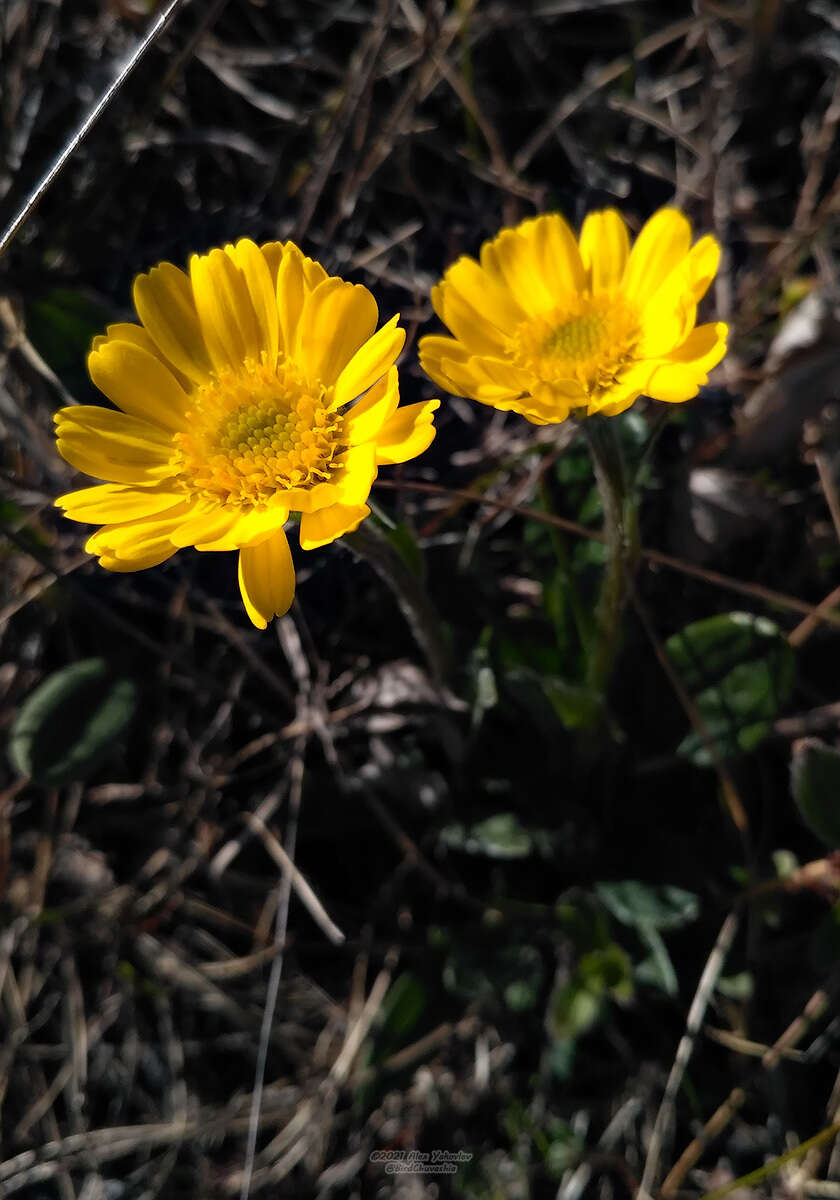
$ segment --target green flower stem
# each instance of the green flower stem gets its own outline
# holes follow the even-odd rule
[[[635,490],[628,476],[617,429],[610,418],[595,416],[583,420],[582,427],[587,441],[602,502],[607,552],[607,560],[596,617],[596,636],[591,646],[587,681],[591,688],[602,693],[608,684],[618,646],[622,615],[626,597],[628,576],[635,572],[639,560],[640,550]]]
[[[565,540],[560,530],[555,525],[548,525],[547,529],[558,568],[563,578],[570,609],[584,654],[587,656],[592,635],[592,620],[583,603],[569,556]],[[539,490],[543,507],[548,514],[554,513],[550,488],[543,476]]]
[[[448,654],[442,635],[439,617],[434,609],[421,579],[400,554],[376,522],[369,518],[363,522],[355,532],[344,535],[342,539],[358,556],[366,561],[393,592],[400,609],[425,656],[430,672],[436,684],[442,684],[447,674],[448,666]]]

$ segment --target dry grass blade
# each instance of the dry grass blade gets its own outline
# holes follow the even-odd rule
[[[36,185],[18,212],[12,219],[0,237],[0,258],[4,254],[20,230],[35,210],[70,158],[118,94],[131,74],[163,32],[178,10],[187,0],[170,0],[158,15],[103,93],[65,144],[62,150]]]

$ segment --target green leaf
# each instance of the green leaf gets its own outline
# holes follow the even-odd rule
[[[650,951],[649,956],[636,965],[634,975],[638,983],[658,988],[669,996],[675,996],[678,991],[678,980],[673,965],[662,937],[653,925],[640,925],[637,930],[639,938]]]
[[[541,681],[542,687],[560,721],[567,729],[576,729],[589,728],[600,720],[603,709],[603,697],[599,692],[581,685],[572,684],[558,677],[546,676]]]
[[[596,883],[595,890],[600,900],[615,918],[624,924],[637,928],[650,927],[660,930],[676,929],[696,919],[699,912],[699,900],[695,893],[670,885],[651,885],[632,880]]]
[[[400,556],[405,564],[419,579],[423,580],[425,576],[425,566],[423,554],[412,529],[404,521],[393,527],[384,530],[387,539]]]
[[[791,786],[794,800],[801,816],[810,829],[830,849],[840,848],[840,751],[815,738],[800,739],[794,744],[791,765]]]
[[[440,840],[451,849],[462,850],[466,853],[507,860],[523,858],[531,854],[534,848],[533,838],[513,813],[499,813],[467,828],[463,824],[457,823],[446,826],[440,832]]]
[[[114,677],[105,659],[93,658],[75,663],[49,677],[24,702],[11,728],[8,744],[8,756],[13,766],[20,774],[31,777],[35,782],[53,786],[88,777],[106,756],[129,723],[135,711],[137,700],[136,686],[130,679]]]
[[[574,1039],[589,1031],[602,1016],[609,998],[621,1003],[629,1001],[633,995],[632,969],[628,955],[615,943],[604,948],[591,951],[582,957],[568,982],[556,988],[549,1002],[548,1026],[553,1038],[561,1042]]]
[[[379,1031],[382,1038],[400,1038],[413,1029],[420,1017],[426,1005],[427,999],[426,989],[417,977],[409,972],[403,972],[393,983],[388,991],[380,1013]]]
[[[691,624],[667,640],[664,648],[686,687],[691,692],[709,736],[715,742],[718,756],[726,758],[749,752],[760,742],[792,690],[794,671],[794,653],[787,640],[772,621],[746,613],[735,612],[720,615]],[[678,752],[699,765],[710,765],[713,759],[704,737],[695,730],[680,745]]]

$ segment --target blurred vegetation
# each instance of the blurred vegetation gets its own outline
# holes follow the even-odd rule
[[[295,878],[276,1016],[271,1025],[251,1195],[534,1197],[702,1196],[765,1167],[739,1194],[838,1197],[840,870],[838,498],[840,360],[838,12],[826,0],[674,3],[663,0],[310,0],[185,4],[47,194],[0,264],[1,721],[8,751],[0,765],[1,1196],[124,1200],[239,1195],[281,883],[282,848],[296,827]],[[606,695],[593,685],[594,613],[604,561],[600,502],[586,446],[571,423],[552,429],[444,396],[437,439],[423,459],[383,473],[367,542],[300,555],[293,613],[259,635],[240,611],[234,555],[182,553],[163,567],[131,577],[101,572],[83,551],[83,533],[50,506],[78,480],[53,451],[50,416],[67,401],[96,402],[83,365],[91,336],[127,316],[133,274],[237,237],[294,237],[330,269],[372,287],[384,315],[400,310],[410,335],[401,376],[406,402],[434,395],[412,352],[417,333],[435,328],[428,293],[444,266],[507,223],[556,207],[577,223],[590,208],[617,204],[637,228],[658,205],[675,202],[723,244],[726,258],[707,310],[732,325],[732,351],[697,400],[676,408],[641,403],[615,422],[638,496],[643,550]],[[0,203],[5,225],[148,24],[156,5],[136,0],[5,0],[0,6]],[[389,1176],[372,1151],[440,1149],[471,1155],[454,1176]]]

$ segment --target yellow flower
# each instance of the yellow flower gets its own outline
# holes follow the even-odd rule
[[[537,425],[564,421],[570,413],[618,415],[643,394],[665,401],[680,402],[693,397],[726,351],[727,326],[721,322],[696,326],[696,307],[715,275],[721,251],[712,236],[702,237],[692,248],[690,223],[679,211],[664,208],[647,221],[631,250],[625,222],[615,210],[596,211],[585,219],[579,241],[559,214],[542,215],[505,230],[481,247],[480,264],[466,255],[455,262],[432,292],[433,309],[455,337],[427,336],[420,341],[420,364],[438,385],[496,408],[518,412]]]
[[[58,450],[71,465],[105,483],[63,496],[56,502],[70,519],[102,525],[85,546],[110,571],[135,571],[159,564],[187,545],[210,551],[239,551],[239,584],[249,618],[260,628],[289,609],[294,593],[294,570],[284,527],[292,512],[300,513],[300,545],[310,551],[356,528],[369,513],[366,501],[380,465],[403,462],[421,453],[433,441],[435,400],[400,407],[396,361],[406,337],[395,316],[377,332],[378,306],[368,289],[331,276],[290,242],[259,246],[246,239],[191,259],[188,275],[166,262],[135,279],[134,300],[141,324],[116,324],[94,340],[88,363],[92,381],[121,411],[95,406],[66,407],[56,414]]]

